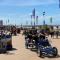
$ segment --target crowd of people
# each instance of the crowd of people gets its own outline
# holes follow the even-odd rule
[[[58,37],[58,33],[59,35],[58,31],[54,32],[54,31],[49,32],[49,31],[43,29],[39,30],[35,29],[26,29],[28,30],[24,30],[23,34],[25,35],[25,47],[27,48],[31,47],[32,50],[33,48],[37,49],[38,52],[39,47],[41,44],[45,46],[44,47],[48,48],[46,47],[49,46],[47,47],[51,46],[50,42],[51,42],[48,38],[50,35],[52,39],[55,35],[56,34],[57,39]],[[53,47],[52,50],[53,52]],[[34,46],[35,46],[35,47],[34,48]],[[49,50],[50,50],[50,49],[49,48]]]
[[[32,35],[38,35],[47,36],[51,36],[51,38],[55,38],[54,37],[58,38],[60,32],[58,31],[48,31],[41,29],[43,30],[31,29],[30,30],[28,29],[24,31],[24,34],[28,34],[28,33]]]

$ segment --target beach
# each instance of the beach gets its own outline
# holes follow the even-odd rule
[[[13,50],[11,51],[9,51],[5,54],[0,54],[0,59],[3,60],[60,60],[60,39],[51,39],[51,42],[52,46],[56,46],[58,50],[58,56],[54,58],[47,58],[49,57],[42,58],[38,57],[36,52],[29,50],[31,49],[26,49],[25,47],[25,43],[24,36],[21,34],[16,35],[18,36],[13,36],[12,38]]]

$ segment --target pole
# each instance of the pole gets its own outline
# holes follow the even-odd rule
[[[52,17],[50,17],[50,22],[52,26]]]
[[[15,21],[15,27],[16,25],[16,19]]]
[[[44,26],[45,24],[45,10],[43,13],[43,19],[44,17],[43,24]]]
[[[32,14],[31,16],[31,27],[32,25]]]
[[[38,25],[38,16],[36,16],[36,25]]]
[[[7,24],[7,19],[6,21],[6,26]]]
[[[26,21],[26,25],[28,25],[28,21]]]
[[[34,28],[35,26],[35,16],[34,18]]]
[[[34,24],[34,28],[35,26],[35,7],[33,10],[33,14]]]

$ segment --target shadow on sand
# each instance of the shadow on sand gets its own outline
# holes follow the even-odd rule
[[[44,56],[41,58],[46,58],[44,57],[51,58],[60,58],[60,57],[59,53],[58,55],[54,57],[55,56]],[[32,50],[30,49],[32,52],[36,52],[37,54],[37,51],[34,47]]]
[[[14,55],[16,53],[6,52],[5,55]]]
[[[33,51],[31,52],[37,52],[37,49],[33,48],[29,50]]]
[[[45,57],[52,58],[60,58],[60,57],[59,53],[56,57],[51,56],[47,56]]]
[[[14,51],[18,49],[15,48],[10,49],[12,50],[7,50],[10,51]]]

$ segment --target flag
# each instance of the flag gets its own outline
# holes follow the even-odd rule
[[[50,23],[52,23],[52,16],[50,19]]]
[[[43,17],[45,14],[45,10],[43,13]]]
[[[60,0],[59,1],[59,9],[60,7]]]
[[[32,14],[32,15],[35,19],[35,9],[34,7]]]
[[[38,24],[38,16],[36,16],[36,24]]]

